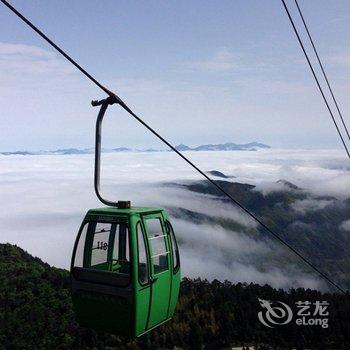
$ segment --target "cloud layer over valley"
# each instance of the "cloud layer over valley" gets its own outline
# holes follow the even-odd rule
[[[283,248],[272,240],[257,234],[257,224],[231,204],[221,200],[215,195],[189,191],[186,185],[202,179],[173,154],[168,152],[103,154],[103,190],[113,199],[125,200],[130,199],[135,205],[162,206],[168,208],[173,217],[173,224],[180,244],[183,272],[185,276],[234,281],[266,283],[279,287],[302,286],[316,288],[325,288],[324,283],[306,269]],[[74,239],[82,219],[87,209],[100,206],[93,192],[93,155],[68,155],[64,156],[0,156],[0,189],[2,204],[0,227],[1,242],[15,243],[53,265],[68,268]],[[328,196],[321,199],[300,199],[293,204],[296,215],[323,210],[336,201],[342,202],[350,197],[350,168],[341,151],[271,150],[262,150],[258,152],[188,152],[187,156],[204,170],[218,170],[235,177],[228,181],[256,185],[255,192],[265,194],[290,190],[286,182],[275,183],[282,178],[300,187],[300,191],[309,191],[316,196]],[[202,219],[193,219],[185,213],[197,213]],[[348,222],[344,218],[341,230],[348,231]]]

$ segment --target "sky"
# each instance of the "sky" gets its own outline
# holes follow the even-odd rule
[[[37,1],[11,0],[12,4],[47,34],[102,83],[122,97],[137,114],[174,144],[196,145],[211,143],[260,141],[279,148],[341,148],[340,142],[279,0],[196,1],[90,1],[67,0]],[[4,6],[0,4],[0,151],[57,149],[70,147],[85,148],[93,147],[95,120],[98,110],[90,105],[91,100],[105,97],[102,92],[59,55]],[[346,120],[350,123],[350,101],[348,97],[350,90],[350,1],[299,0],[307,20]],[[161,146],[145,129],[116,106],[111,106],[104,125],[104,143],[106,147],[126,147],[136,148]],[[296,20],[295,2],[287,1]]]
[[[192,222],[184,215],[171,215],[171,221],[179,241],[183,276],[246,282],[267,283],[278,288],[287,288],[299,286],[322,289],[327,286],[274,239],[258,240],[255,234],[258,224],[236,207],[220,201],[214,196],[191,192],[168,183],[182,183],[202,178],[172,152],[103,153],[102,190],[104,196],[111,200],[131,200],[132,205],[186,209],[208,216],[214,220],[204,220],[200,223]],[[0,214],[0,241],[16,244],[30,253],[57,267],[69,268],[74,241],[81,222],[88,209],[101,206],[93,192],[93,154],[81,155],[66,155],[0,156],[0,198],[4,204]],[[343,200],[350,197],[350,167],[341,150],[282,150],[271,149],[254,152],[235,151],[223,152],[191,152],[185,153],[204,171],[217,169],[230,176],[236,176],[231,181],[256,185],[256,190],[264,194],[287,189],[278,180],[285,179],[317,196],[322,196],[323,200],[309,198],[295,202],[295,210],[301,212],[316,211],[331,203],[330,196]],[[213,221],[218,218],[238,222],[245,230],[228,230]],[[350,234],[350,217],[341,223],[344,235]]]

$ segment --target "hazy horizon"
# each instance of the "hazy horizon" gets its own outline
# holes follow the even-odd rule
[[[297,144],[293,147],[274,147],[262,141],[254,141],[249,141],[240,143],[232,142],[241,145],[248,144],[254,142],[256,142],[264,144],[275,150],[300,150],[339,151],[343,152],[345,157],[346,155],[345,150],[341,146],[337,147],[332,147],[312,146],[300,148]],[[88,146],[79,146],[73,147],[69,145],[45,149],[46,148],[27,148],[15,149],[17,148],[9,149],[0,149],[0,153],[28,151],[26,152],[38,152],[42,151],[44,152],[60,150],[66,150],[70,149],[85,150],[94,149],[96,145],[92,144]],[[109,150],[125,147],[130,149],[130,152],[145,151],[148,149],[153,149],[156,151],[170,151],[170,149],[165,146],[160,146],[156,144],[150,145],[146,145],[135,147],[130,146],[130,147],[120,144],[114,146],[104,147],[104,149]],[[206,142],[204,142],[199,144],[181,143],[182,144],[191,147],[198,147],[196,146],[211,144]],[[220,144],[231,143],[231,141],[225,141],[218,143],[212,143],[215,144]],[[236,150],[239,152],[249,152],[249,150]],[[179,146],[180,144],[174,144],[174,146]],[[260,149],[257,149],[256,152],[260,152]],[[224,150],[220,152],[228,152]]]

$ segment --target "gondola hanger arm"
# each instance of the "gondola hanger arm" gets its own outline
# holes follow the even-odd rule
[[[102,124],[105,113],[109,105],[120,104],[120,99],[115,95],[113,94],[108,97],[104,99],[100,100],[95,100],[91,102],[92,107],[101,106],[98,115],[96,122],[95,137],[95,155],[94,178],[94,186],[95,192],[98,198],[103,204],[114,207],[123,208],[130,208],[130,201],[112,201],[108,199],[104,198],[101,192],[100,179],[101,157],[101,150],[102,128]]]

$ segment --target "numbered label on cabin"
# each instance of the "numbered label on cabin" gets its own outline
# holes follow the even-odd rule
[[[95,249],[106,250],[108,249],[108,244],[107,242],[99,241],[97,243],[97,248]]]

